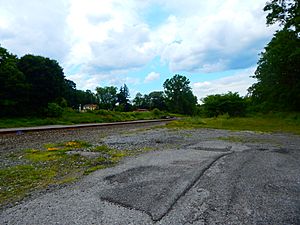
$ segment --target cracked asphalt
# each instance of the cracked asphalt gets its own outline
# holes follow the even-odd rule
[[[158,128],[141,130],[131,128],[120,133],[111,133],[100,140],[94,135],[93,143],[101,142],[117,149],[141,149],[148,148],[152,150],[140,155],[124,159],[120,164],[114,167],[96,171],[73,184],[29,198],[12,207],[3,209],[0,213],[0,224],[26,224],[30,225],[53,224],[143,224],[147,225],[156,224],[280,224],[300,224],[300,136],[288,134],[272,134],[248,132],[237,132],[209,129],[187,130],[171,130]],[[95,134],[95,130],[89,132],[88,128],[76,136],[82,140],[84,135]]]

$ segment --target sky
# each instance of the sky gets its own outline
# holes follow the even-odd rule
[[[131,98],[135,97],[136,93],[148,94],[153,91],[161,91],[165,80],[176,74],[186,76],[190,81],[193,92],[199,99],[212,94],[223,94],[229,91],[236,92],[243,96],[247,94],[247,89],[256,81],[251,77],[254,73],[259,56],[265,46],[272,38],[275,28],[266,26],[264,7],[266,0],[143,0],[15,0],[0,0],[0,45],[20,57],[26,54],[40,55],[57,60],[64,69],[65,76],[76,83],[78,89],[95,91],[96,86],[114,86],[119,87],[125,84],[129,87]]]

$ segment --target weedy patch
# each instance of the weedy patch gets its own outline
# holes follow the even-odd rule
[[[89,143],[77,140],[73,140],[75,141],[70,141],[63,143],[49,143],[44,145],[45,148],[49,151],[56,151],[58,150],[67,151],[75,149],[86,148],[91,147],[91,143],[90,145]]]
[[[110,148],[104,145],[94,147],[88,143],[80,141],[70,141],[53,145],[52,143],[45,145],[43,149],[28,149],[24,151],[16,156],[13,156],[13,160],[16,161],[16,165],[0,169],[0,206],[15,202],[25,197],[29,193],[35,190],[39,190],[50,185],[59,185],[76,180],[85,174],[88,174],[97,170],[113,166],[121,160],[124,156],[130,155],[128,151],[123,151]],[[86,157],[76,152],[79,148],[82,151],[100,153],[95,157]],[[71,151],[76,154],[67,154]]]
[[[286,117],[288,118],[272,117],[235,117],[229,118],[222,116],[215,118],[188,117],[182,119],[169,122],[166,126],[167,128],[178,129],[188,129],[207,128],[220,129],[240,131],[244,130],[244,131],[267,132],[287,132],[296,134],[300,135],[300,129],[299,122],[298,118],[292,118]]]
[[[175,120],[168,123],[166,125],[167,128],[178,129],[192,129],[201,128],[207,125],[207,124],[202,118],[198,117],[189,117],[178,120]]]
[[[37,188],[42,187],[50,183],[51,179],[55,176],[55,172],[50,170],[49,168],[36,165],[19,165],[3,169],[0,169],[0,201],[1,205],[7,204],[13,202],[11,201],[16,201],[25,196],[28,191]]]
[[[216,140],[220,140],[232,142],[243,143],[252,143],[269,144],[271,143],[277,146],[281,146],[281,142],[280,144],[278,141],[266,139],[259,138],[255,138],[239,136],[230,136],[226,137],[219,137],[214,139]]]

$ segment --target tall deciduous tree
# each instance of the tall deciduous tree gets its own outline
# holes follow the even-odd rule
[[[138,92],[133,100],[134,107],[137,108],[144,108],[144,104],[143,106],[144,100],[143,95],[139,92]]]
[[[265,51],[261,54],[261,58],[258,62],[258,66],[254,76],[259,81],[249,88],[249,91],[254,101],[268,110],[272,109],[281,110],[300,110],[300,40],[299,31],[299,2],[290,0],[274,0],[267,3],[264,10],[270,12],[267,16],[267,24],[269,25],[279,22],[282,27],[282,30],[276,32],[269,44],[265,47]]]
[[[60,66],[57,61],[47,58],[40,56],[26,55],[21,57],[18,63],[18,67],[21,72],[25,75],[27,82],[31,84],[30,99],[31,105],[30,107],[35,111],[39,111],[46,107],[49,102],[55,102],[60,101],[64,91],[65,87],[65,78],[63,70]]]
[[[112,110],[114,109],[117,102],[117,88],[113,86],[109,86],[105,87],[96,87],[97,96],[99,101],[99,105],[101,109],[105,109]]]
[[[165,98],[164,92],[162,91],[154,91],[150,93],[149,92],[148,98],[149,96],[150,109],[152,109],[156,108],[160,110],[166,110],[167,108]]]
[[[193,114],[195,110],[197,99],[193,94],[190,85],[189,87],[190,81],[184,76],[176,74],[171,79],[167,79],[163,84],[164,90],[166,97],[166,102],[168,107],[170,111],[178,113],[187,114]]]
[[[26,110],[26,104],[28,104],[28,92],[29,86],[26,80],[24,75],[17,67],[18,58],[14,55],[10,54],[5,48],[0,47],[0,109],[1,107],[0,114],[1,116],[18,115],[24,114]]]

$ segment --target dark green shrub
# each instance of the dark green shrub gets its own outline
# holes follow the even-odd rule
[[[157,117],[159,117],[162,113],[159,109],[155,108],[152,110],[153,115]]]
[[[46,111],[46,115],[49,117],[61,117],[63,113],[63,111],[64,111],[62,107],[61,107],[56,103],[48,103],[48,105]]]
[[[218,94],[214,95],[210,95],[206,97],[202,100],[204,104],[203,106],[203,110],[204,110],[206,116],[211,117],[216,117],[227,113],[230,117],[237,116],[244,116],[246,111],[246,107],[247,105],[244,99],[245,98],[240,97],[238,93],[234,93],[230,92],[222,95]]]

